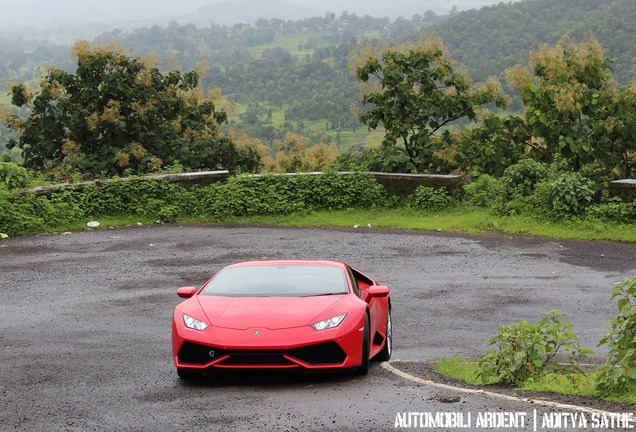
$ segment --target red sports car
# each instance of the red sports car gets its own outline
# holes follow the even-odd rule
[[[310,370],[351,368],[361,374],[367,374],[370,358],[387,361],[392,353],[391,306],[389,288],[344,263],[333,261],[301,260],[281,260],[277,261],[251,261],[234,264],[221,269],[199,289],[192,287],[180,287],[176,293],[186,300],[176,306],[172,322],[172,353],[180,378],[193,378],[212,368],[267,368],[272,369],[297,368]]]

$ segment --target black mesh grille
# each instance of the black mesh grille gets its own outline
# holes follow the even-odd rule
[[[295,363],[285,358],[284,354],[309,364],[339,364],[345,361],[346,355],[339,345],[334,342],[329,342],[288,350],[267,351],[263,350],[222,350],[214,347],[197,344],[185,341],[178,353],[179,361],[184,364],[196,364],[201,365],[209,363],[223,356],[230,355],[219,364],[222,365],[294,365]]]
[[[186,364],[206,364],[226,354],[226,352],[213,347],[206,346],[189,342],[185,342],[180,349],[178,355],[180,362]]]
[[[223,365],[293,365],[294,363],[288,360],[279,352],[240,351],[231,352],[230,357],[222,362]]]
[[[293,357],[310,364],[332,364],[341,363],[345,360],[346,355],[339,345],[334,342],[328,342],[320,344],[313,345],[290,350],[288,354]]]

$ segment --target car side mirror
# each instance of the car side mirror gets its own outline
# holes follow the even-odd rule
[[[190,298],[196,293],[197,289],[197,288],[192,286],[189,286],[185,287],[181,287],[177,289],[177,295],[181,298],[186,298],[184,299]]]
[[[380,298],[387,297],[389,294],[389,289],[387,286],[379,285],[374,285],[369,287],[368,292],[369,297],[374,298]]]

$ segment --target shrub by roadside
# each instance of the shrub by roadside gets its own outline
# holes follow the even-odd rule
[[[626,203],[614,198],[601,197],[599,202],[593,202],[594,190],[590,181],[576,173],[550,173],[550,167],[539,163],[521,161],[520,167],[512,166],[500,180],[484,174],[466,186],[462,202],[448,195],[447,190],[420,186],[409,196],[388,195],[385,189],[369,174],[361,173],[345,174],[330,172],[320,175],[294,175],[234,176],[224,182],[202,187],[190,187],[155,179],[116,180],[88,185],[71,185],[47,194],[9,192],[0,182],[0,233],[19,235],[81,226],[78,222],[103,217],[141,218],[166,222],[182,220],[220,221],[240,217],[301,215],[317,211],[356,209],[403,209],[406,216],[417,219],[418,212],[445,211],[448,216],[457,209],[457,217],[468,215],[477,208],[487,209],[499,222],[518,217],[534,221],[533,234],[544,235],[542,227],[550,234],[555,223],[565,231],[587,227],[599,231],[636,223],[636,203]],[[488,230],[502,230],[498,221],[470,225],[470,220],[459,220],[458,230],[474,230],[476,226]],[[504,229],[514,233],[529,233],[523,223],[518,223],[519,228],[509,227]],[[602,234],[601,238],[625,238],[615,235],[610,237]]]
[[[554,311],[543,314],[543,318],[534,325],[524,321],[501,327],[497,335],[490,340],[490,345],[495,346],[479,362],[481,379],[485,382],[507,385],[519,385],[529,380],[539,379],[549,374],[561,375],[571,378],[583,372],[579,365],[589,354],[593,354],[592,350],[581,347],[578,335],[574,333],[571,323],[560,319],[566,315]]]
[[[619,312],[610,323],[611,329],[604,338],[600,341],[599,345],[607,345],[609,349],[608,357],[599,369],[595,381],[595,387],[602,391],[624,391],[628,389],[636,389],[636,276],[619,285],[615,286],[611,297],[612,301],[616,298]]]
[[[208,186],[187,188],[180,185],[159,180],[143,179],[128,181],[115,181],[100,185],[90,185],[79,188],[70,187],[58,190],[45,195],[32,192],[19,194],[0,191],[0,232],[12,235],[27,234],[65,226],[82,219],[89,220],[104,215],[126,215],[171,222],[183,217],[199,217],[215,221],[230,217],[258,215],[285,214],[318,210],[337,210],[349,208],[369,208],[384,206],[388,199],[383,187],[369,174],[356,173],[343,176],[332,172],[318,176],[305,175],[291,176],[267,175],[262,177],[242,176],[232,177],[223,183],[214,183]]]
[[[482,175],[472,183],[465,186],[465,203],[478,207],[487,208],[497,215],[529,215],[543,219],[555,221],[586,219],[590,221],[610,221],[622,224],[631,224],[636,222],[636,202],[623,202],[618,198],[610,198],[598,193],[593,181],[576,172],[559,172],[551,166],[532,160],[526,159],[507,168],[501,178],[496,179],[488,175]]]

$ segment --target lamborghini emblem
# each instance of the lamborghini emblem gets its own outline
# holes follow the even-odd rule
[[[255,336],[259,336],[261,333],[261,331],[257,330],[255,330],[254,333]]]

